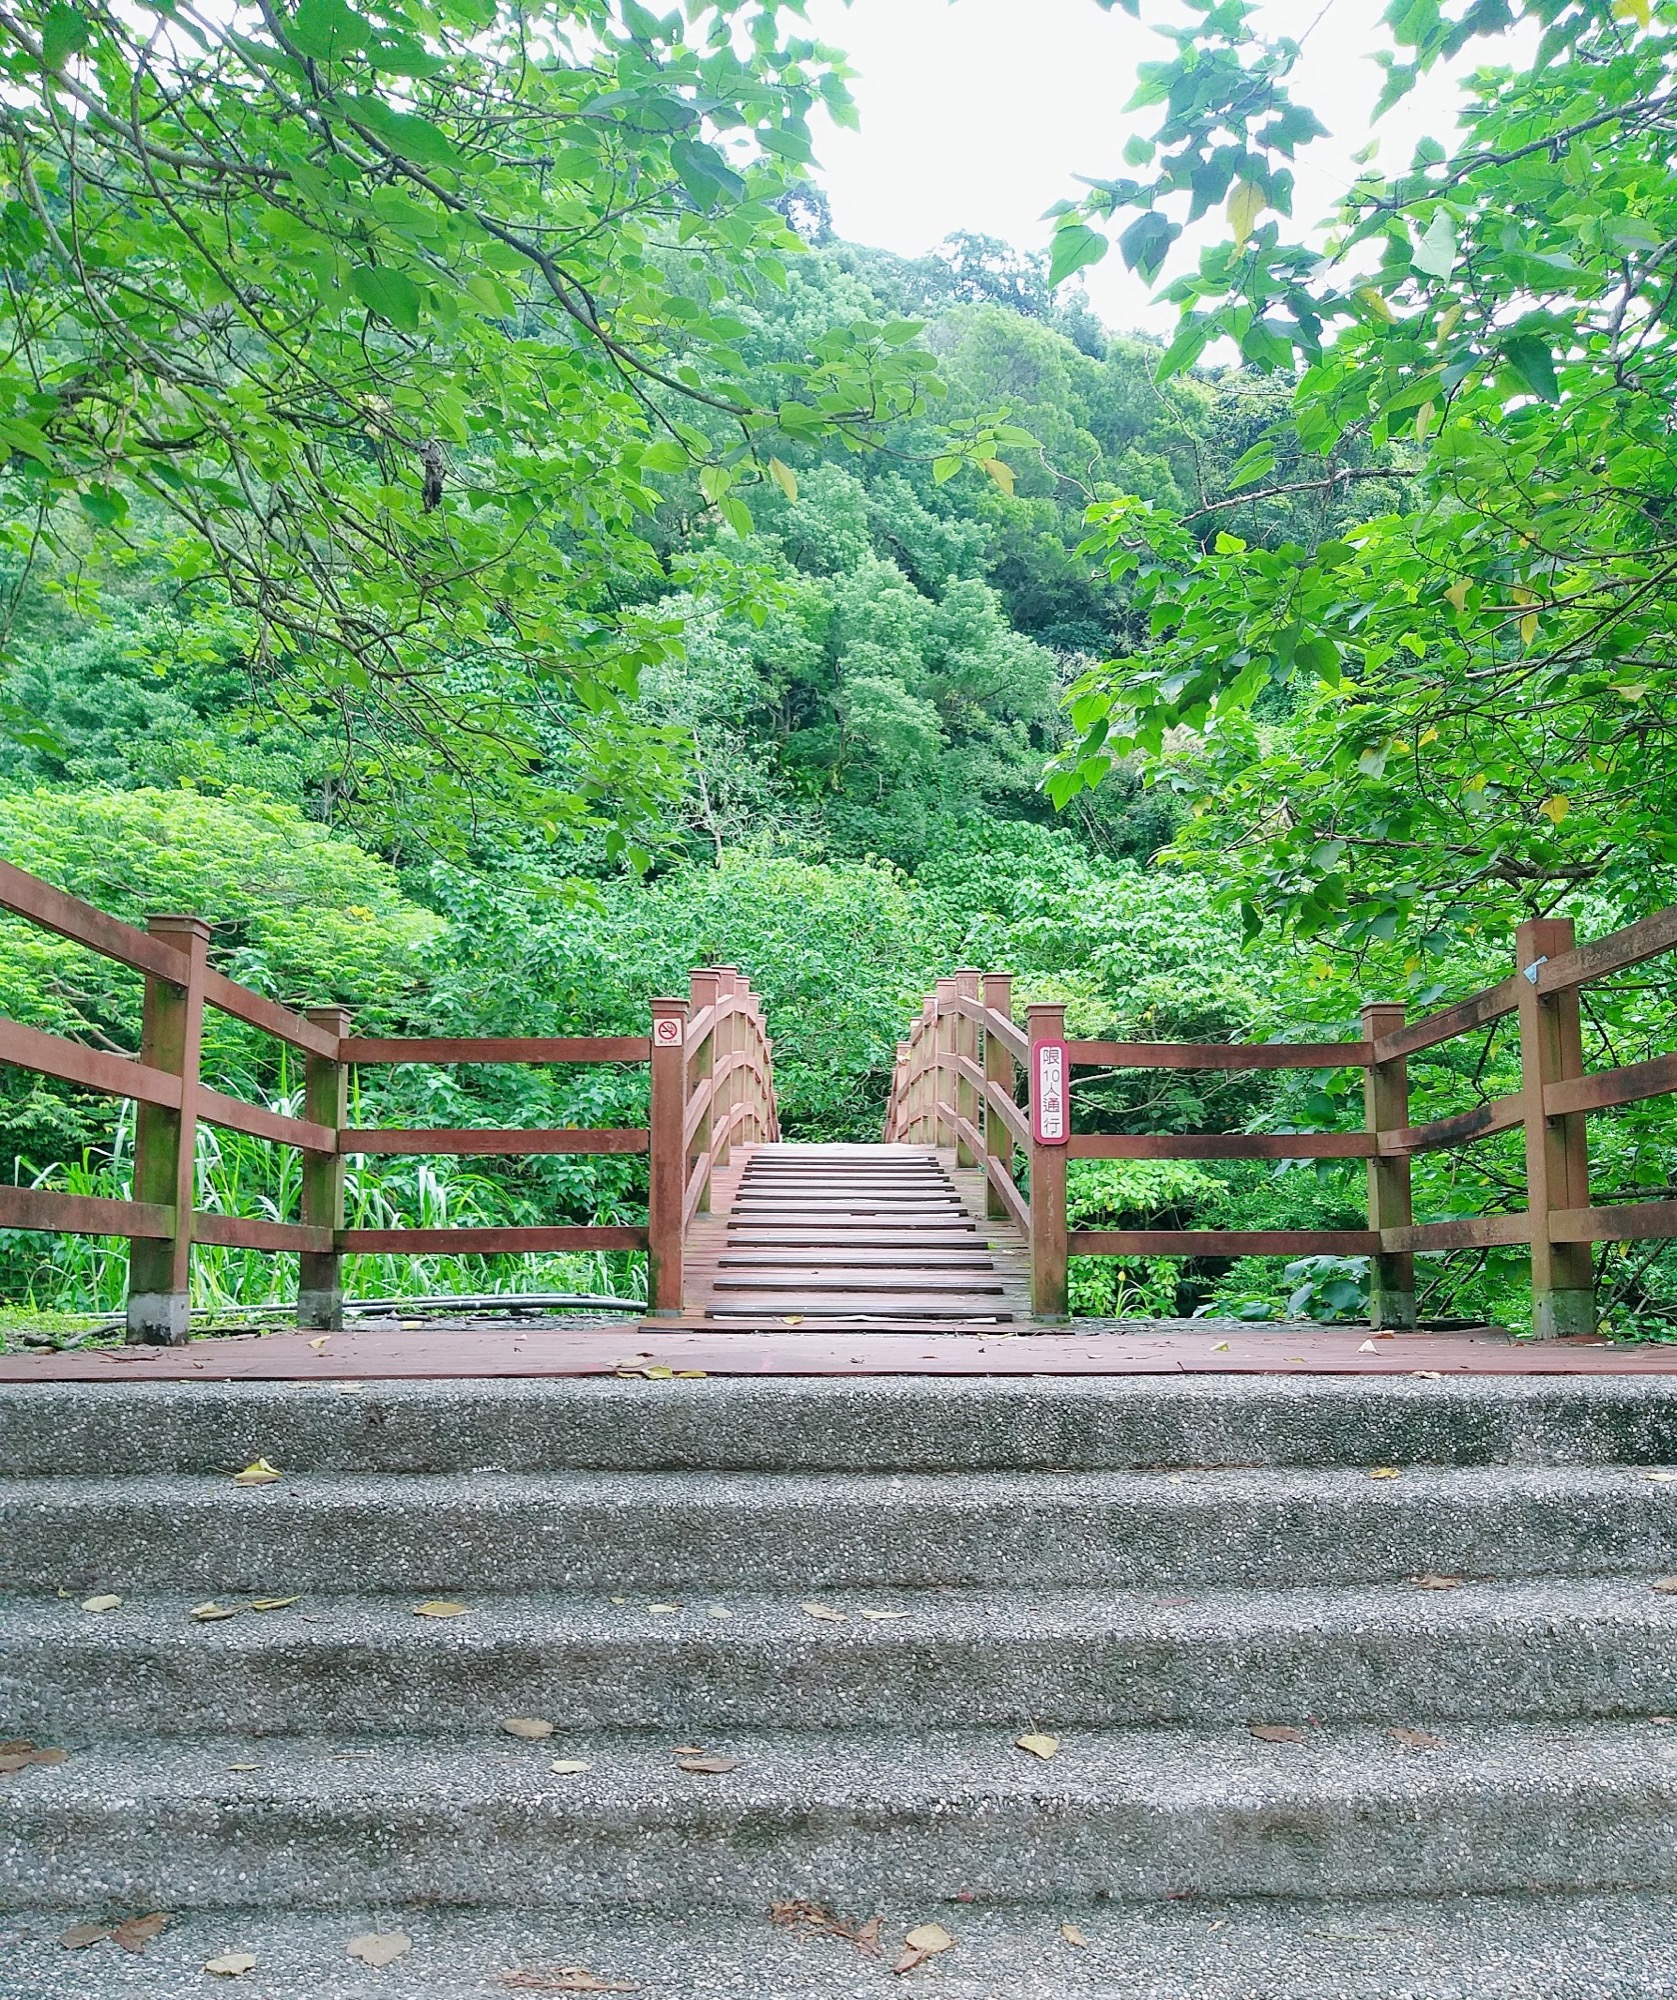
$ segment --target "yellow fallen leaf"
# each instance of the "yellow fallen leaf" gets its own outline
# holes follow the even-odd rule
[[[530,1741],[544,1741],[554,1734],[555,1726],[552,1722],[544,1719],[521,1717],[502,1718],[499,1726],[503,1732],[521,1740]]]
[[[918,1926],[908,1932],[905,1942],[911,1949],[929,1955],[934,1955],[949,1950],[955,1941],[952,1935],[940,1924],[934,1922]]]
[[[650,1365],[643,1368],[640,1372],[645,1379],[652,1380],[668,1380],[674,1378],[674,1370],[666,1366],[658,1365]]]
[[[592,1768],[587,1761],[572,1759],[560,1759],[552,1761],[550,1768],[554,1773],[562,1775],[574,1775]]]
[[[373,1933],[363,1934],[351,1939],[346,1947],[347,1955],[370,1966],[385,1966],[407,1954],[412,1949],[412,1939],[407,1933],[399,1932],[385,1934]]]
[[[242,1976],[255,1968],[257,1961],[253,1954],[233,1952],[224,1954],[205,1963],[203,1969],[206,1973],[223,1976]]]
[[[238,1615],[238,1607],[225,1607],[212,1600],[192,1608],[190,1616],[200,1622],[215,1622],[231,1618]]]
[[[1055,1735],[1043,1733],[1028,1733],[1015,1739],[1015,1746],[1044,1761],[1051,1759],[1057,1754],[1061,1742]]]
[[[233,1476],[233,1484],[247,1487],[277,1483],[284,1475],[264,1458],[259,1458]]]
[[[323,1335],[316,1338],[310,1339],[307,1344],[318,1354],[324,1350],[328,1343],[330,1335]]]
[[[1087,1948],[1089,1944],[1088,1938],[1077,1925],[1068,1923],[1061,1926],[1059,1934],[1064,1941],[1071,1945],[1082,1948]]]
[[[708,1379],[707,1371],[695,1369],[675,1371],[675,1379]]]
[[[427,1618],[448,1619],[467,1614],[469,1607],[462,1603],[450,1600],[429,1600],[415,1607],[414,1615]]]
[[[301,1601],[298,1595],[264,1598],[252,1600],[249,1608],[253,1611],[266,1613],[290,1607]]]
[[[1225,1353],[1231,1351],[1231,1344],[1227,1341],[1222,1341],[1213,1345],[1210,1351],[1214,1353]]]
[[[782,1323],[789,1326],[797,1325],[804,1323],[805,1316],[801,1315],[784,1316]]]
[[[81,1609],[91,1612],[103,1612],[119,1607],[123,1600],[118,1594],[102,1594],[90,1597],[82,1601]]]
[[[824,1604],[813,1602],[804,1602],[799,1608],[812,1619],[830,1622],[846,1622],[847,1614]]]
[[[1369,1477],[1374,1480],[1386,1480],[1395,1479],[1401,1476],[1399,1469],[1391,1467],[1377,1467],[1370,1470]]]

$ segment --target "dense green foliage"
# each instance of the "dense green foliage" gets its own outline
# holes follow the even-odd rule
[[[1520,916],[1564,909],[1591,935],[1670,898],[1671,189],[1667,11],[1541,2],[1544,44],[1526,68],[1478,74],[1456,153],[1427,143],[1408,174],[1353,189],[1328,254],[1285,238],[1291,157],[1320,127],[1286,89],[1295,50],[1258,41],[1241,0],[1196,7],[1138,98],[1164,117],[1124,155],[1152,178],[1104,182],[1060,217],[1050,263],[968,235],[910,261],[833,240],[805,163],[811,103],[847,114],[842,60],[785,34],[786,9],[747,1],[656,17],[632,0],[300,0],[231,31],[179,11],[29,4],[0,17],[11,94],[0,403],[0,853],[121,915],[192,908],[217,920],[216,961],[286,1000],[344,1000],[368,1032],[632,1033],[698,963],[739,964],[766,1000],[788,1136],[871,1138],[899,1037],[930,979],[963,963],[1013,970],[1018,997],[1064,1000],[1074,1033],[1145,1039],[1352,1038],[1362,998],[1430,1004],[1502,978]],[[1088,1226],[1359,1226],[1360,1165],[1074,1162],[1071,1217]],[[627,1219],[644,1207],[644,1163],[632,1158],[447,1165],[367,1160],[350,1180],[357,1221]],[[1085,1130],[1319,1132],[1362,1123],[1358,1074],[1129,1073],[1079,1083]],[[642,1071],[411,1068],[366,1073],[357,1123],[636,1124],[645,1114]],[[1081,1312],[1355,1315],[1366,1277],[1357,1264],[1088,1259],[1071,1273]],[[18,1180],[120,1193],[132,1135],[103,1102],[12,1074],[0,1080],[0,1159]],[[137,1041],[137,983],[55,939],[1,924],[0,1012],[119,1049]],[[1132,268],[1162,272],[1182,224],[1222,206],[1230,233],[1173,285],[1184,319],[1171,347],[1109,334],[1062,280],[1116,236]],[[636,1286],[633,1258],[364,1262],[355,1289]],[[0,1236],[0,1298],[109,1307],[122,1291],[112,1248]],[[1518,1134],[1416,1162],[1417,1213],[1433,1218],[1522,1205]],[[1597,1200],[1671,1191],[1671,1123],[1657,1102],[1592,1127]],[[201,1204],[294,1216],[295,1162],[253,1141],[203,1136]],[[1522,1318],[1524,1258],[1500,1251],[1422,1262],[1423,1312]],[[1511,1090],[1519,1075],[1506,1029],[1415,1063],[1417,1121]],[[1590,999],[1591,1059],[1630,1061],[1677,1041],[1665,984],[1642,978]],[[1393,13],[1392,91],[1511,17],[1408,0]],[[221,1021],[207,1059],[223,1088],[290,1107],[299,1081],[270,1042]],[[1673,1281],[1656,1247],[1601,1253],[1605,1297],[1627,1327],[1677,1317]],[[200,1252],[202,1304],[283,1297],[288,1260]]]

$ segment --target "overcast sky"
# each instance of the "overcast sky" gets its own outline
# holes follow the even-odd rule
[[[1079,192],[1075,176],[1123,174],[1122,146],[1131,129],[1152,130],[1157,111],[1125,115],[1137,62],[1168,56],[1172,46],[1121,11],[1106,12],[1093,0],[850,0],[810,0],[809,18],[820,36],[846,50],[856,69],[861,132],[819,131],[817,147],[838,233],[849,239],[919,256],[954,230],[966,229],[1042,249],[1050,231],[1040,217],[1053,201]],[[1382,0],[1268,0],[1264,17],[1277,31],[1307,38],[1298,91],[1334,132],[1299,164],[1299,220],[1323,215],[1355,171],[1351,157],[1375,135],[1369,119],[1381,77],[1371,60]],[[1166,329],[1175,309],[1154,306],[1115,252],[1084,274],[1095,309],[1114,327]],[[1402,165],[1421,131],[1449,139],[1450,96],[1437,85],[1381,122],[1381,160]]]

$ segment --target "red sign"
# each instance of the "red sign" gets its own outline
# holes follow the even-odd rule
[[[1031,1051],[1031,1106],[1033,1139],[1040,1145],[1065,1145],[1069,1137],[1069,1053],[1065,1041],[1036,1042]]]

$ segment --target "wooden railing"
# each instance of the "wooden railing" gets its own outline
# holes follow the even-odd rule
[[[1585,1118],[1616,1106],[1677,1092],[1677,1054],[1586,1074],[1582,1046],[1579,991],[1677,946],[1677,910],[1666,910],[1582,947],[1568,919],[1533,920],[1517,929],[1514,972],[1503,982],[1437,1013],[1407,1023],[1401,1003],[1364,1006],[1361,1041],[1345,1043],[1188,1044],[1065,1040],[1063,1006],[1032,1005],[1023,1032],[1013,1020],[1009,977],[966,970],[938,981],[897,1054],[884,1138],[954,1149],[958,1165],[985,1169],[991,1217],[1012,1219],[1030,1243],[1034,1310],[1050,1318],[1066,1314],[1068,1255],[1134,1255],[1200,1257],[1367,1255],[1371,1260],[1371,1321],[1379,1328],[1416,1324],[1414,1254],[1524,1244],[1531,1257],[1534,1331],[1541,1337],[1591,1333],[1596,1324],[1591,1244],[1677,1236],[1677,1200],[1592,1205]],[[1368,1227],[1354,1230],[1070,1230],[1065,1219],[1067,1159],[1364,1159],[1368,1174]],[[1366,1124],[1361,1132],[1079,1134],[1073,1131],[1071,1076],[1075,1070],[1239,1070],[1361,1068]],[[1415,1223],[1409,1162],[1419,1153],[1464,1145],[1516,1127],[1524,1129],[1527,1202],[1524,1211]],[[1510,1016],[1518,1019],[1521,1089],[1456,1115],[1410,1125],[1407,1058]]]
[[[682,1294],[682,1237],[687,1220],[708,1201],[709,1177],[734,1146],[778,1135],[770,1046],[751,985],[731,968],[694,972],[688,998],[653,1000],[649,1034],[608,1037],[362,1039],[350,1034],[347,1010],[333,1006],[295,1012],[225,977],[207,963],[212,926],[196,916],[156,916],[139,930],[1,861],[0,908],[144,975],[142,1048],[131,1058],[0,1017],[0,1063],[137,1104],[132,1199],[119,1200],[0,1185],[0,1227],[130,1239],[129,1339],[174,1344],[188,1337],[190,1253],[195,1242],[300,1256],[298,1324],[317,1330],[342,1325],[344,1254],[492,1254],[599,1249],[647,1251],[650,1301],[656,1310],[679,1310]],[[538,1156],[650,1153],[647,1224],[363,1229],[345,1228],[345,1163],[364,1155]],[[650,1064],[649,1125],[638,1129],[353,1129],[347,1123],[351,1069],[400,1064]],[[196,1132],[203,1123],[297,1148],[302,1156],[300,1220],[289,1222],[208,1213],[193,1206]],[[301,1052],[305,1061],[303,1116],[293,1117],[225,1095],[201,1080],[201,1047],[206,1007],[231,1015]]]

